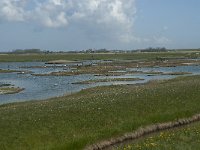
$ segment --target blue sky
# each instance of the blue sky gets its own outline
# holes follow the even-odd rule
[[[200,26],[200,1],[196,0],[175,0],[171,1],[167,0],[0,0],[0,51],[9,51],[15,49],[37,48],[47,50],[79,50],[91,48],[100,49],[98,48],[117,49],[132,49],[152,47],[183,48],[200,48],[200,36],[199,32]]]

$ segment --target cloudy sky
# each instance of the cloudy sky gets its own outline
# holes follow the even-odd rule
[[[183,48],[200,48],[200,8],[200,0],[0,0],[0,51],[9,51],[15,49],[38,48],[48,50],[79,50],[91,48],[100,49],[98,48],[117,49],[132,49],[152,47]]]

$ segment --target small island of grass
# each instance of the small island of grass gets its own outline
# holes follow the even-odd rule
[[[171,72],[167,73],[163,73],[162,75],[188,75],[193,73],[190,72]]]
[[[120,81],[118,82],[123,81],[137,81],[142,80],[144,79],[136,78],[107,78],[105,79],[99,79],[93,80],[89,80],[78,82],[72,83],[75,84],[90,84],[102,82],[114,82],[117,81],[115,82]]]
[[[78,61],[68,60],[51,60],[53,61],[49,61],[44,64],[63,64],[74,63],[78,63]]]
[[[18,93],[24,90],[23,88],[11,86],[10,84],[4,84],[0,86],[0,95],[3,94],[13,94]]]
[[[6,70],[0,69],[0,73],[9,73],[18,72],[20,71],[14,70]]]
[[[64,71],[60,71],[58,72],[54,72],[43,74],[32,74],[30,75],[39,76],[68,76],[79,75],[80,73],[75,71],[74,73],[74,71],[68,72]]]
[[[27,74],[34,73],[32,71],[24,70],[11,70],[7,69],[9,70],[0,69],[0,73],[14,73],[23,74]]]

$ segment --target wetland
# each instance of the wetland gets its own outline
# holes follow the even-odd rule
[[[74,59],[67,59],[72,57],[57,56],[53,59],[52,55],[45,57],[45,60],[39,61],[42,56],[34,56],[23,57],[21,54],[13,59],[12,54],[10,57],[6,55],[8,62],[2,61],[0,64],[0,91],[12,90],[18,92],[6,93],[0,94],[0,140],[0,149],[26,149],[83,149],[100,141],[118,137],[128,133],[133,132],[142,127],[158,123],[167,122],[199,114],[200,84],[200,62],[199,58],[191,59],[190,54],[186,53],[151,54],[141,53],[133,55],[119,54],[111,54],[93,55],[96,59],[91,60],[89,56],[80,54],[76,55]],[[136,146],[131,143],[129,147],[133,148]],[[162,59],[157,58],[162,55]],[[12,63],[11,59],[16,60]]]
[[[151,80],[162,79],[168,79],[176,77],[182,75],[195,75],[200,73],[199,60],[189,60],[174,60],[165,62],[155,61],[144,61],[140,62],[136,61],[116,60],[112,61],[102,60],[87,60],[62,64],[47,64],[44,62],[7,62],[0,63],[1,72],[0,75],[0,82],[7,84],[12,84],[25,90],[24,91],[11,95],[0,95],[0,104],[23,101],[32,100],[41,100],[49,98],[61,96],[77,92],[83,89],[99,86],[109,85],[136,84],[141,83],[145,83]],[[184,62],[189,62],[194,65],[185,65]]]

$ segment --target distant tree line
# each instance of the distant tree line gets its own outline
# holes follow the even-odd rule
[[[109,53],[110,51],[106,49],[96,49],[98,50],[94,49],[86,49],[88,50],[83,50],[83,52],[88,53]]]
[[[140,52],[165,52],[170,51],[168,50],[164,47],[160,47],[154,48],[150,47],[145,49],[140,50]]]
[[[40,50],[40,49],[18,49],[14,50],[10,53],[16,54],[20,54],[33,53],[41,53],[45,52]]]
[[[32,54],[37,53],[35,54],[39,53],[43,53],[47,54],[52,53],[126,53],[143,52],[168,52],[169,50],[164,47],[160,47],[154,48],[150,47],[145,49],[131,50],[108,50],[104,48],[100,49],[88,49],[79,51],[75,50],[77,51],[55,51],[57,52],[53,51],[46,50],[34,49],[17,49],[12,51],[11,53],[16,54],[25,54],[30,53]]]
[[[152,47],[148,47],[150,48],[142,49],[125,50],[113,49],[115,50],[109,50],[105,48],[99,49],[94,49],[78,50],[62,51],[63,50],[57,51],[44,50],[36,49],[18,49],[14,50],[11,52],[8,53],[17,54],[29,54],[27,53],[34,54],[39,54],[37,53],[42,54],[40,53],[44,54],[59,53],[63,54],[72,53],[129,53],[146,52],[165,52],[176,51],[176,50],[178,51],[179,49],[167,49],[164,47],[158,47],[154,48]],[[190,49],[193,50],[199,51],[200,49]]]

